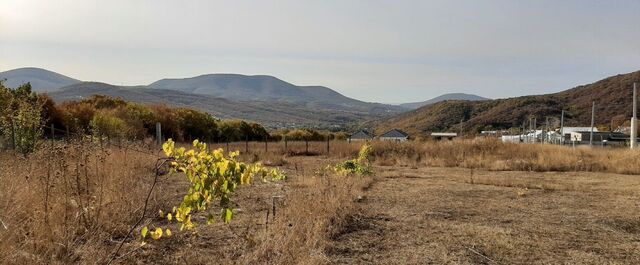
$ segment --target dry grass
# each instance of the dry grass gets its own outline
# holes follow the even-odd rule
[[[417,167],[454,167],[477,168],[499,171],[556,171],[563,172],[572,171],[605,172],[628,174],[640,174],[640,153],[626,149],[580,148],[572,148],[564,146],[533,144],[525,144],[503,143],[494,139],[478,139],[474,140],[464,140],[433,142],[410,142],[402,143],[374,142],[374,154],[378,165],[391,165]]]
[[[48,147],[23,159],[8,153],[0,153],[0,218],[7,228],[0,226],[0,263],[29,264],[69,264],[74,263],[91,264],[107,262],[118,245],[141,215],[145,199],[154,178],[155,156],[113,147],[101,147],[96,143],[79,142],[68,144],[60,142],[53,151]],[[172,238],[152,242],[142,247],[140,243],[139,228],[145,224],[172,226],[156,215],[159,210],[167,210],[179,202],[186,187],[181,175],[162,175],[152,194],[146,217],[136,229],[133,236],[127,239],[116,263],[178,263],[203,264],[210,263],[213,257],[223,263],[263,263],[267,261],[283,264],[308,263],[326,263],[323,251],[328,236],[340,223],[344,214],[349,211],[367,179],[345,179],[326,173],[326,164],[269,152],[259,159],[255,153],[243,156],[248,160],[259,160],[273,166],[281,166],[291,177],[286,182],[261,184],[240,189],[234,200],[237,204],[236,217],[231,225],[219,224],[199,227],[193,233],[177,231]],[[274,221],[272,209],[273,196],[280,196],[276,199],[277,215]],[[141,146],[128,146],[145,152],[156,153]],[[270,214],[267,228],[266,213]]]
[[[0,217],[8,229],[0,228],[0,263],[32,264],[37,263],[95,263],[103,260],[113,249],[113,245],[128,232],[129,227],[140,214],[145,195],[144,190],[148,190],[153,178],[154,158],[129,151],[114,148],[104,149],[89,143],[78,142],[71,144],[59,144],[54,149],[46,148],[26,158],[17,157],[4,152],[0,158]],[[151,208],[158,208],[165,204],[167,199],[159,192],[152,197]],[[167,183],[160,183],[157,188],[165,190]]]
[[[117,262],[128,264],[208,264],[212,262],[224,264],[430,263],[443,264],[594,263],[639,263],[640,259],[635,253],[640,227],[637,217],[640,182],[634,176],[605,173],[586,173],[581,171],[640,174],[639,155],[626,150],[576,149],[554,146],[505,144],[490,140],[466,140],[447,142],[373,143],[377,178],[339,177],[329,173],[325,167],[356,155],[361,143],[330,142],[330,153],[326,153],[326,143],[311,143],[308,154],[304,142],[290,143],[285,150],[283,143],[269,143],[265,153],[264,143],[250,143],[250,153],[241,155],[245,161],[258,161],[284,169],[290,178],[282,183],[261,183],[239,189],[235,197],[235,219],[228,225],[219,223],[200,227],[192,232],[175,232],[174,236],[141,246],[137,229],[134,238],[127,239]],[[0,227],[0,263],[31,264],[84,264],[105,263],[141,214],[143,203],[153,181],[156,157],[113,147],[102,148],[95,144],[77,142],[69,144],[58,143],[53,151],[46,148],[26,158],[0,152],[0,219],[8,228]],[[155,215],[159,209],[166,210],[179,202],[186,186],[182,175],[163,175],[155,188],[144,224],[168,226],[179,230]],[[244,151],[244,143],[230,144],[232,150]],[[273,217],[274,195],[277,215]],[[227,147],[223,144],[211,147]]]
[[[639,207],[637,202],[640,197],[640,180],[634,176],[606,173],[540,172],[519,172],[475,170],[473,184],[469,180],[471,169],[455,168],[418,168],[378,167],[378,176],[363,200],[348,219],[350,229],[336,237],[328,252],[334,264],[640,264],[640,257],[638,253],[640,234]]]

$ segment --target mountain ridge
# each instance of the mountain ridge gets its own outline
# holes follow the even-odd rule
[[[428,105],[436,103],[447,100],[466,100],[470,101],[489,100],[489,98],[487,98],[473,94],[461,93],[447,93],[430,99],[425,101],[406,103],[399,104],[399,106],[404,107],[410,109],[416,109]]]
[[[28,82],[31,84],[33,90],[38,92],[55,91],[63,87],[81,82],[82,81],[46,69],[34,67],[24,67],[22,68],[18,68],[2,72],[0,72],[0,80],[6,79],[5,85],[9,87],[17,87]]]
[[[481,130],[519,128],[524,124],[528,126],[528,118],[536,118],[538,125],[543,124],[548,116],[552,126],[559,126],[561,111],[565,110],[564,126],[589,126],[591,117],[591,103],[596,101],[595,124],[600,126],[615,127],[628,122],[631,116],[631,109],[632,87],[633,82],[640,82],[640,70],[630,73],[611,76],[589,84],[577,86],[566,90],[550,94],[525,96],[481,101],[444,101],[423,107],[388,118],[372,122],[375,127],[380,131],[396,128],[406,131],[414,136],[427,137],[430,132],[445,131],[461,131],[475,133]]]
[[[355,109],[362,111],[402,111],[402,107],[377,103],[366,102],[347,97],[332,89],[324,86],[297,86],[273,76],[267,75],[218,74],[206,74],[193,77],[183,78],[164,78],[149,84],[150,88],[178,90],[191,93],[208,95],[236,100],[252,100],[301,103],[313,108],[336,109]]]
[[[125,99],[130,101],[148,104],[165,104],[177,107],[191,108],[207,112],[220,119],[240,119],[258,122],[262,123],[265,127],[277,129],[282,128],[297,128],[302,127],[332,129],[347,129],[363,120],[367,120],[378,117],[369,113],[354,111],[333,111],[318,109],[311,109],[301,104],[282,102],[278,104],[261,101],[237,101],[206,95],[189,93],[175,90],[153,89],[146,86],[119,86],[98,82],[82,82],[61,89],[57,91],[47,93],[55,102],[78,101],[96,95],[103,95]]]

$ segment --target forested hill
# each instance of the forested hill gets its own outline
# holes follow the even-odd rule
[[[595,119],[596,125],[607,126],[616,126],[628,121],[631,117],[632,91],[633,82],[640,82],[640,71],[609,77],[591,84],[578,86],[561,92],[550,94],[481,101],[445,101],[430,105],[386,119],[377,122],[377,131],[383,131],[393,128],[399,128],[415,136],[425,136],[434,131],[453,131],[458,132],[461,128],[467,132],[475,132],[485,129],[505,129],[521,126],[523,122],[531,117],[535,117],[540,125],[548,116],[553,124],[558,124],[563,108],[565,112],[565,124],[569,126],[589,126],[591,117],[591,105],[594,100],[596,104],[596,112]]]

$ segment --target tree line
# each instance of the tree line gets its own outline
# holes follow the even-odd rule
[[[126,101],[119,98],[97,95],[85,99],[57,104],[47,95],[34,93],[29,82],[15,89],[5,87],[0,81],[0,137],[13,139],[16,149],[23,152],[34,150],[37,140],[44,136],[43,126],[56,128],[58,132],[67,132],[75,134],[134,140],[138,140],[155,136],[156,123],[161,123],[162,134],[167,138],[172,138],[177,141],[189,141],[196,139],[211,142],[257,141],[303,140],[316,141],[331,139],[345,139],[349,136],[345,133],[333,133],[304,129],[277,131],[270,133],[260,124],[239,120],[220,120],[208,113],[192,109],[171,107],[160,104],[149,105]]]

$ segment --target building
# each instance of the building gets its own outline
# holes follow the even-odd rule
[[[372,134],[364,130],[361,130],[349,136],[347,140],[350,142],[353,141],[371,141],[373,138]]]
[[[379,139],[385,141],[407,141],[409,136],[408,134],[402,131],[397,129],[393,129],[379,136]]]
[[[630,136],[620,132],[598,132],[594,131],[593,136],[592,143],[598,145],[624,145],[630,140]],[[570,133],[570,143],[575,144],[589,144],[591,136],[591,131],[575,131]]]
[[[434,132],[430,134],[432,135],[431,136],[436,139],[439,140],[445,139],[450,140],[456,137],[457,137],[457,133],[453,132]]]
[[[593,128],[594,133],[599,131],[598,130],[596,127],[590,128],[592,127],[562,127],[560,133],[564,136],[564,140],[567,144],[568,143],[572,141],[572,138],[571,133],[574,132],[590,132]]]

